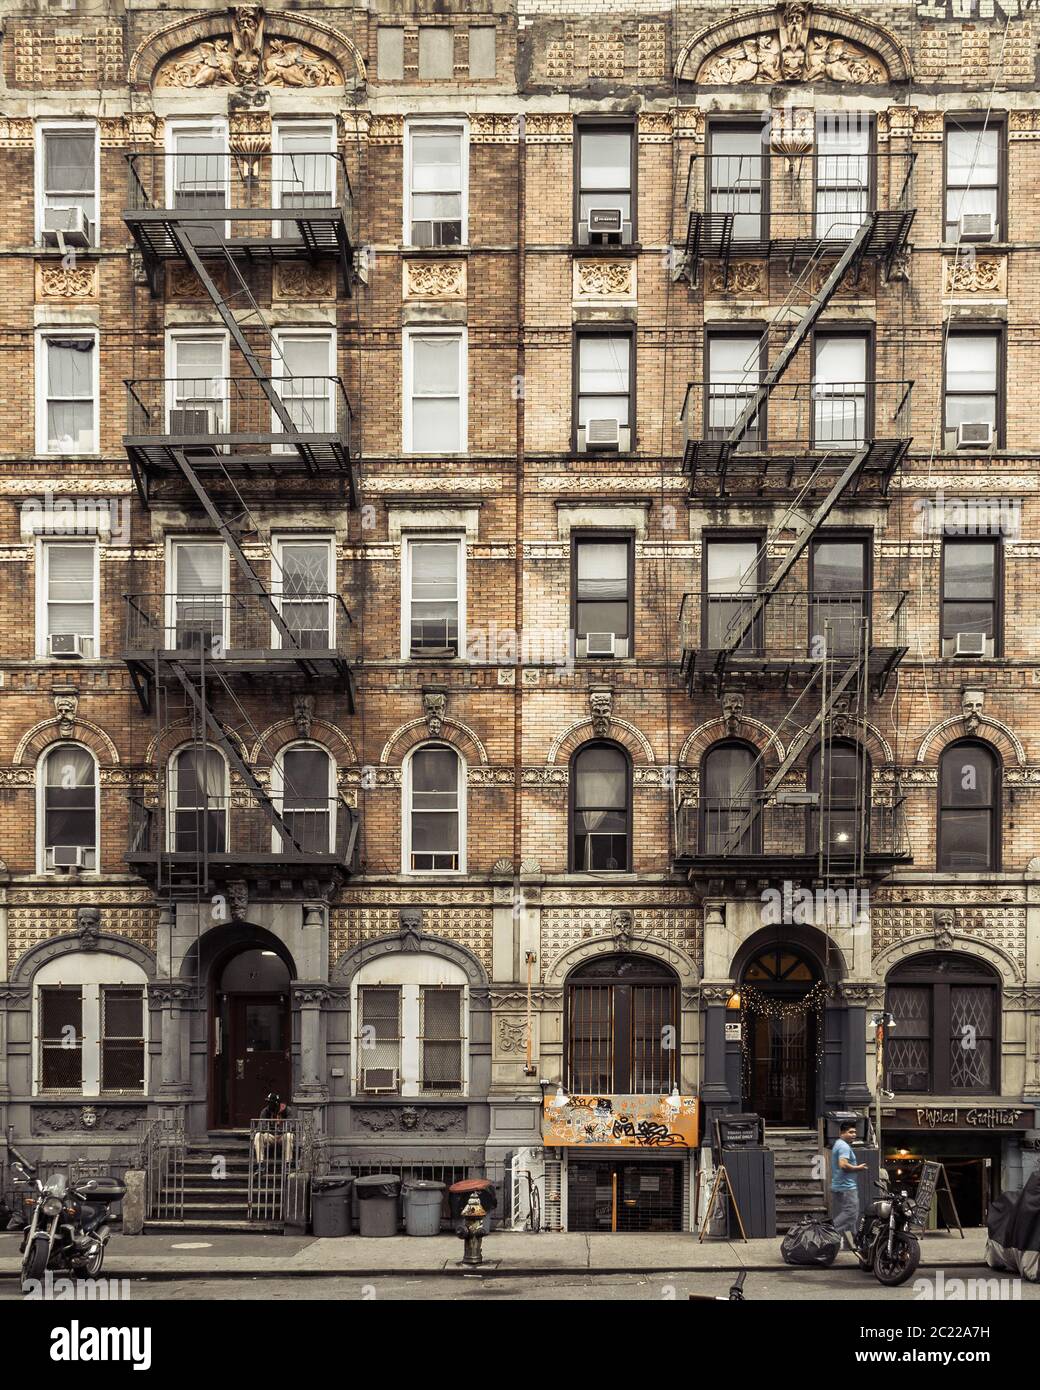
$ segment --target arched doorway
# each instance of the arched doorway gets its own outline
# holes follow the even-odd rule
[[[769,1125],[797,1127],[812,1125],[815,1115],[818,1030],[822,1022],[814,1006],[798,1007],[820,979],[818,966],[808,953],[789,943],[778,943],[760,950],[748,960],[739,979],[745,1027],[745,1104],[750,1111],[761,1115]]]
[[[280,952],[267,945],[246,944],[233,947],[215,961],[211,972],[213,1040],[210,1122],[213,1128],[242,1128],[259,1115],[268,1093],[275,1092],[287,1100],[292,1092],[290,966]]]

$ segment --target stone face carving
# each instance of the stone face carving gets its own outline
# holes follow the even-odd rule
[[[934,911],[933,916],[936,945],[942,949],[951,949],[954,944],[955,912],[952,908],[941,908]]]
[[[432,737],[439,737],[442,732],[448,697],[447,691],[439,688],[425,688],[422,693],[423,711],[428,730]]]
[[[466,294],[466,263],[461,258],[442,261],[408,260],[404,261],[404,297],[410,299],[464,298]]]
[[[618,952],[625,952],[631,949],[634,917],[632,911],[617,911],[612,914],[611,927],[614,946]]]
[[[101,915],[99,907],[91,905],[82,905],[77,908],[76,915],[76,929],[80,942],[80,950],[95,950],[99,943]]]
[[[776,6],[775,29],[741,40],[712,55],[701,68],[697,81],[703,84],[717,85],[795,82],[804,83],[828,80],[839,83],[864,84],[885,83],[889,74],[878,59],[847,40],[825,32],[813,32],[810,6],[801,2]]]
[[[70,738],[74,735],[75,721],[78,708],[78,695],[71,692],[66,692],[54,695],[54,706],[58,721],[59,734],[63,738]]]
[[[401,951],[412,953],[419,952],[422,948],[421,938],[422,930],[422,908],[412,906],[400,909],[399,918],[401,945]]]
[[[380,1106],[356,1106],[353,1111],[353,1117],[358,1128],[371,1133],[382,1133],[398,1131],[412,1131],[420,1133],[464,1132],[466,1112],[465,1107]]]
[[[745,698],[743,693],[736,691],[724,691],[721,698],[722,714],[729,734],[734,734],[744,711]]]
[[[985,692],[980,689],[965,688],[962,692],[961,709],[965,730],[972,733],[977,730],[981,722],[985,696]]]
[[[157,87],[201,88],[215,86],[237,86],[248,90],[266,87],[310,88],[343,84],[343,76],[337,65],[308,46],[297,41],[265,36],[265,14],[259,5],[232,7],[229,36],[203,42],[189,48],[163,67],[156,80]]]
[[[608,736],[612,717],[613,691],[608,688],[598,688],[589,691],[589,702],[594,734],[600,738]]]
[[[248,907],[248,883],[243,880],[228,880],[227,889],[228,904],[232,920],[244,920]]]
[[[297,733],[302,738],[310,738],[314,713],[315,703],[313,695],[296,695],[293,700],[293,717]]]

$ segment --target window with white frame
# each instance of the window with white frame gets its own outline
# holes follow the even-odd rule
[[[462,537],[439,536],[407,537],[404,550],[404,655],[417,659],[452,658],[461,652],[465,551]]]
[[[170,542],[167,563],[168,580],[166,602],[167,646],[172,649],[197,651],[204,648],[210,655],[222,655],[225,643],[231,639],[228,605],[230,584],[227,548],[222,541],[179,539]]]
[[[286,121],[275,121],[273,128],[273,151],[272,192],[275,206],[285,208],[332,207],[336,196],[336,176],[335,127],[332,121]],[[298,236],[295,223],[285,222],[275,235]]]
[[[287,843],[280,831],[274,830],[274,852],[297,854],[329,854],[335,846],[335,766],[327,751],[314,743],[294,745],[281,751],[273,768],[272,787],[277,808],[291,841]]]
[[[90,1097],[144,1094],[147,1087],[145,974],[137,965],[110,954],[76,952],[45,963],[34,978],[34,1093]]]
[[[97,126],[87,122],[48,122],[38,125],[36,159],[38,240],[45,245],[56,246],[63,251],[72,248],[94,246],[98,241],[99,148]]]
[[[93,658],[97,655],[98,637],[98,551],[95,541],[41,540],[38,553],[37,655],[59,658]]]
[[[67,872],[78,869],[92,871],[98,868],[98,783],[96,762],[92,753],[78,744],[62,743],[46,753],[40,763],[38,783],[38,843],[42,848],[41,871]]]
[[[385,956],[366,963],[355,978],[354,993],[356,1063],[354,1068],[355,1092],[362,1094],[394,1093],[401,1096],[465,1094],[468,1085],[467,1044],[468,985],[462,966],[426,952]]]
[[[229,391],[229,350],[227,333],[218,332],[170,333],[167,344],[168,375],[166,408],[169,434],[179,436],[201,436],[227,433],[230,428],[228,405]]]
[[[228,845],[228,777],[227,766],[221,754],[213,747],[189,747],[176,752],[170,761],[168,803],[172,809],[168,821],[169,847],[173,852],[192,855],[225,853]]]
[[[412,123],[408,125],[406,135],[406,182],[404,242],[417,247],[462,245],[467,239],[467,142],[465,125],[461,123]]]
[[[283,330],[274,335],[275,349],[272,355],[272,377],[296,430],[305,434],[326,434],[336,430],[335,368],[335,347],[333,333],[325,331],[306,331],[294,332]],[[272,430],[279,433],[284,428],[280,420],[272,411]]]
[[[43,331],[38,337],[37,356],[37,451],[46,454],[89,454],[98,451],[98,362],[97,335],[94,331],[58,330]]]
[[[332,538],[317,536],[273,536],[272,541],[272,593],[292,644],[304,650],[332,650],[336,648],[334,560]],[[288,644],[285,635],[273,624],[272,638],[275,649]]]
[[[459,453],[467,450],[467,398],[466,341],[464,331],[416,330],[405,333],[404,450],[413,453]]]
[[[173,207],[186,210],[223,212],[229,205],[231,163],[226,119],[217,117],[203,120],[167,122],[166,188],[168,200]],[[197,244],[213,243],[229,232],[230,224],[221,218],[209,223],[193,223],[193,237]]]
[[[464,811],[465,765],[452,747],[442,744],[426,744],[416,749],[408,758],[405,767],[405,783],[404,868],[406,872],[432,873],[464,871]]]

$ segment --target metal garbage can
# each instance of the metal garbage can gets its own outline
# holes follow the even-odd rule
[[[481,1204],[486,1213],[482,1226],[483,1235],[491,1232],[491,1216],[497,1205],[497,1193],[492,1181],[484,1178],[460,1180],[449,1187],[449,1208],[453,1226],[460,1227],[462,1211],[475,1191]]]
[[[359,1232],[362,1237],[386,1237],[397,1235],[399,1220],[399,1201],[401,1181],[396,1174],[375,1174],[354,1179],[354,1190],[358,1200]]]
[[[353,1181],[350,1177],[325,1176],[312,1178],[311,1195],[312,1229],[315,1237],[338,1237],[350,1235],[352,1227],[351,1212],[351,1192]]]
[[[409,1236],[428,1236],[437,1235],[440,1229],[445,1183],[427,1180],[408,1180],[403,1185],[403,1198],[405,1229]]]

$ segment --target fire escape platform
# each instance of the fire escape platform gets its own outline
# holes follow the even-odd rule
[[[347,440],[339,433],[293,434],[291,445],[286,445],[286,434],[270,432],[251,435],[231,434],[209,435],[125,435],[124,445],[133,467],[150,476],[176,475],[181,472],[174,452],[183,449],[188,453],[197,474],[261,479],[328,474],[354,475],[355,468]]]
[[[351,876],[350,858],[339,854],[295,853],[288,855],[255,851],[229,852],[222,854],[209,854],[205,860],[210,883],[218,884],[241,879],[266,885],[265,891],[273,895],[278,888],[291,896],[305,880],[316,880],[326,885],[342,886]],[[200,854],[162,849],[131,849],[124,855],[129,868],[150,883],[170,887],[176,897],[179,881],[186,898],[195,898],[199,878]]]
[[[687,438],[682,467],[690,476],[689,493],[690,497],[719,497],[732,495],[753,504],[756,499],[768,505],[779,496],[800,494],[811,477],[824,493],[832,477],[840,475],[856,451],[855,446],[842,444],[840,450],[822,446],[814,448],[795,442],[772,441],[768,444],[745,442],[734,446],[723,440]],[[890,482],[910,447],[910,438],[887,438],[869,440],[865,446],[866,455],[843,495],[887,498]]]
[[[752,654],[699,647],[682,651],[681,666],[690,695],[709,693],[719,695],[725,690],[797,695],[820,674],[822,661],[808,657],[794,657],[775,653]],[[865,662],[867,684],[871,694],[879,696],[885,692],[892,674],[908,651],[907,645],[871,646]],[[858,658],[843,659],[830,657],[827,664],[836,681],[848,666],[860,663]]]
[[[734,259],[761,259],[786,263],[791,267],[811,261],[838,258],[848,245],[848,237],[819,238],[813,230],[813,214],[781,213],[772,218],[764,214],[754,236],[734,235],[739,213],[690,211],[684,251],[692,280],[701,260],[720,261],[726,269]],[[888,266],[906,249],[916,209],[895,209],[871,212],[872,225],[858,258],[882,262]]]
[[[724,855],[716,852],[699,853],[694,849],[677,851],[673,859],[675,868],[686,872],[691,883],[702,880],[748,880],[757,888],[763,881],[809,883],[824,880],[832,887],[837,879],[850,883],[865,878],[882,878],[898,866],[912,862],[912,856],[907,849],[868,849],[861,855],[836,856],[832,853],[823,867],[818,853],[793,847],[779,848],[769,853]]]

